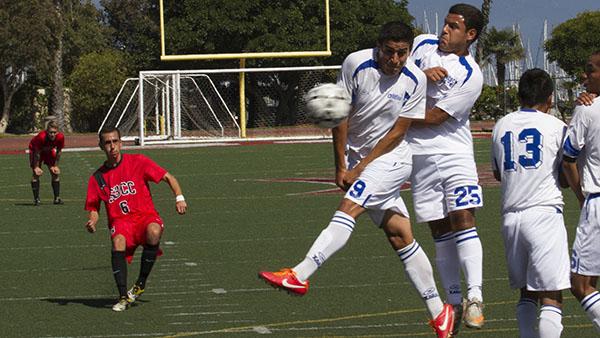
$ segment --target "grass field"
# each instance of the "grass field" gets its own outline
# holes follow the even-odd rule
[[[33,207],[29,182],[30,176],[26,155],[1,155],[0,196],[0,337],[101,337],[194,336],[213,335],[226,337],[267,335],[286,336],[434,337],[428,326],[424,306],[404,275],[403,267],[382,233],[365,217],[360,220],[348,245],[325,264],[311,279],[311,289],[305,297],[292,297],[269,287],[256,278],[257,271],[296,265],[330,218],[341,197],[339,193],[315,194],[310,192],[334,188],[330,185],[295,180],[299,178],[329,178],[333,177],[331,144],[279,144],[249,146],[149,150],[143,151],[176,176],[183,186],[190,212],[181,217],[174,212],[174,200],[166,184],[152,186],[155,203],[166,224],[162,245],[165,254],[156,264],[143,298],[125,313],[114,313],[110,308],[117,297],[110,267],[110,246],[105,214],[101,212],[100,231],[92,236],[83,229],[86,217],[83,207],[88,177],[104,158],[100,151],[64,153],[62,161],[62,195],[66,205],[51,205],[51,190],[47,173],[42,178],[42,206]],[[484,289],[487,323],[482,330],[461,329],[460,336],[487,337],[518,337],[514,311],[518,293],[509,289],[500,230],[498,186],[484,186],[485,207],[478,213],[479,232],[484,246]],[[570,293],[566,293],[563,337],[592,337],[596,334],[582,309]],[[565,216],[571,242],[579,213],[572,194],[565,190],[566,206]],[[429,255],[433,258],[433,245],[426,225],[414,225],[416,237]],[[489,140],[476,140],[477,162],[483,168],[489,168]],[[131,283],[137,277],[139,255],[128,272]],[[410,194],[405,192],[404,197],[412,211]]]

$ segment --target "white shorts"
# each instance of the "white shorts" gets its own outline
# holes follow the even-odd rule
[[[390,210],[409,218],[409,214],[407,208],[400,195],[400,187],[410,176],[412,166],[410,154],[406,157],[406,149],[401,152],[397,151],[393,151],[385,154],[377,158],[367,165],[359,177],[352,185],[345,194],[345,198],[350,200],[368,210],[368,214],[376,225],[381,226],[385,211]],[[356,166],[356,162],[350,164]]]
[[[413,170],[411,176],[412,193],[417,221],[420,223],[442,219],[448,216],[448,212],[452,211],[482,207],[483,203],[482,189],[479,185],[476,167],[473,156],[466,154],[445,154],[441,155],[413,155]]]
[[[515,289],[525,288],[530,291],[556,291],[570,288],[569,256],[567,235],[562,212],[556,207],[533,207],[520,211],[504,213],[502,221],[502,232],[508,269],[510,286]]]
[[[572,250],[571,261],[571,271],[578,274],[588,276],[600,276],[600,198],[596,197],[588,197],[581,210],[579,223],[576,231],[576,235]]]

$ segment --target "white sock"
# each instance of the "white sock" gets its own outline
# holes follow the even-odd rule
[[[540,310],[539,327],[539,338],[560,338],[563,327],[561,323],[562,319],[562,313],[561,309],[554,306],[548,305],[543,305]]]
[[[336,252],[344,246],[350,237],[355,225],[355,218],[340,211],[336,211],[329,224],[320,234],[312,245],[303,261],[293,268],[296,273],[296,277],[301,281],[305,281],[329,258]]]
[[[521,298],[517,304],[516,309],[516,316],[520,334],[520,338],[538,338],[535,325],[537,321],[538,306],[536,301],[532,299],[528,298]]]
[[[455,243],[453,239],[455,233],[448,233],[435,240],[436,256],[435,260],[437,269],[440,276],[441,282],[445,290],[447,297],[447,303],[454,305],[462,304],[462,297],[460,279],[460,267]]]
[[[581,302],[582,307],[590,319],[591,319],[594,326],[599,333],[600,331],[600,294],[597,290],[584,298]]]
[[[397,251],[398,255],[404,264],[406,274],[424,301],[431,318],[435,318],[443,311],[443,304],[436,287],[433,275],[433,269],[427,256],[415,239],[411,244]]]
[[[455,232],[455,240],[458,256],[465,278],[468,289],[468,294],[467,298],[470,300],[476,298],[483,302],[482,287],[483,252],[481,242],[475,227],[472,228]]]

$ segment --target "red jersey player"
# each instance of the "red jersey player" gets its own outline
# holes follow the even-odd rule
[[[61,152],[64,147],[64,135],[58,131],[58,126],[55,121],[50,121],[47,125],[46,130],[42,131],[32,138],[29,144],[29,150],[30,166],[32,170],[32,176],[31,185],[34,198],[34,205],[38,206],[40,203],[39,193],[40,187],[39,177],[44,173],[41,168],[42,164],[46,164],[51,174],[51,180],[54,196],[54,204],[61,204],[63,203],[60,197],[60,183],[59,179],[60,171],[58,164],[60,158]]]
[[[88,212],[87,230],[92,233],[96,231],[101,201],[105,203],[112,242],[112,269],[119,293],[119,301],[111,308],[115,311],[124,311],[144,292],[146,280],[158,255],[160,255],[159,243],[163,230],[163,222],[154,207],[148,183],[166,181],[176,197],[176,210],[180,215],[186,212],[187,206],[177,179],[144,155],[122,154],[120,132],[117,128],[103,129],[99,135],[99,146],[106,153],[107,161],[89,178],[85,208]],[[131,289],[127,290],[127,268],[126,259],[130,264],[135,250],[141,244],[143,248],[139,277]]]

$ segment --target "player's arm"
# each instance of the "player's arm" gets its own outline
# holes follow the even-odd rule
[[[336,168],[335,177],[335,181],[336,185],[345,191],[350,187],[344,184],[344,178],[347,172],[345,154],[347,138],[348,120],[346,119],[340,124],[336,127],[332,129],[333,143],[334,156],[335,170]]]
[[[498,142],[497,139],[498,127],[502,124],[498,121],[497,121],[493,130],[492,131],[492,135],[491,137],[492,141],[491,152],[490,151],[491,157],[491,168],[495,179],[500,182],[501,180],[501,174],[497,159],[496,149],[495,146],[496,142]]]
[[[560,165],[558,169],[558,182],[560,187],[563,188],[569,188],[570,186],[567,179],[562,165]]]
[[[88,232],[93,233],[96,231],[96,225],[98,221],[99,217],[99,214],[97,210],[89,210],[88,213],[88,220],[85,225]]]
[[[403,117],[399,117],[392,128],[388,131],[386,135],[382,137],[368,155],[356,166],[345,175],[344,179],[344,183],[350,185],[357,179],[367,165],[377,158],[391,151],[399,145],[404,138],[408,129],[411,125],[412,119]]]
[[[58,166],[62,152],[62,150],[64,147],[64,134],[60,133],[56,135],[58,139],[55,158],[55,165],[50,168],[51,172],[56,175],[60,175],[60,170]]]
[[[56,155],[55,162],[54,166],[50,167],[50,171],[55,175],[59,175],[60,173],[60,169],[58,166],[58,165],[60,158],[62,152],[61,149],[57,149]]]
[[[493,172],[494,177],[497,181],[501,181],[501,175],[499,171],[495,170]]]
[[[492,159],[492,168],[493,174],[495,179],[500,182],[501,180],[501,173],[497,164],[496,159],[494,156]]]
[[[451,116],[446,112],[436,106],[431,109],[427,110],[425,114],[425,118],[421,120],[414,120],[413,127],[424,127],[434,125],[439,125],[446,121]]]
[[[577,166],[576,159],[568,156],[563,156],[562,166],[563,172],[567,182],[571,189],[575,194],[580,203],[580,207],[583,205],[585,198],[582,191],[580,177],[579,172]]]
[[[101,179],[95,173],[88,180],[87,192],[85,201],[85,205],[84,209],[88,212],[88,220],[85,225],[88,232],[93,233],[96,231],[96,226],[99,219],[99,215],[98,211],[100,210],[101,199],[100,195],[102,193],[99,186]],[[109,206],[106,203],[105,206]]]
[[[562,165],[562,161],[564,153],[563,147],[565,140],[567,130],[567,126],[564,124],[562,130],[558,138],[556,139],[561,141],[557,145],[559,150],[557,154],[557,159],[558,159],[555,170],[557,171],[558,175],[558,183],[561,188],[569,188],[569,184],[565,175]]]
[[[169,186],[176,197],[176,211],[180,214],[185,214],[187,209],[187,205],[184,197],[182,193],[182,190],[177,180],[174,176],[167,172],[164,176],[162,180],[166,182]]]
[[[583,92],[577,97],[576,102],[576,104],[579,105],[589,106],[593,104],[594,100],[597,96],[595,93]]]
[[[32,157],[31,167],[36,176],[40,176],[43,174],[43,170],[41,168],[41,151],[36,149],[37,148],[33,148],[31,151],[33,152]]]
[[[425,73],[425,74],[428,80],[429,81],[433,82],[437,82],[445,78],[448,74],[447,70],[445,68],[441,67],[433,67],[422,71]]]

